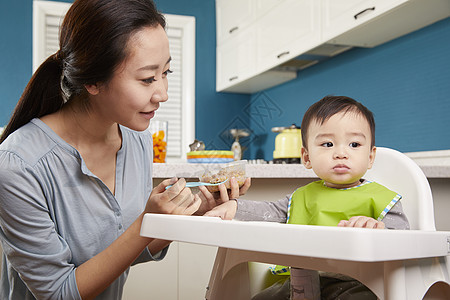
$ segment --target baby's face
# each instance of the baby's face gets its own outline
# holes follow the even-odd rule
[[[332,116],[321,125],[314,121],[309,125],[307,141],[308,150],[302,147],[302,161],[306,168],[312,168],[318,177],[324,180],[326,185],[330,187],[341,188],[353,187],[359,184],[360,179],[372,165],[375,157],[375,147],[371,147],[371,133],[369,125],[366,119],[360,114],[352,112],[346,113],[342,112]]]

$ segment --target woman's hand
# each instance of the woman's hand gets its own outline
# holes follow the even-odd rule
[[[369,217],[363,216],[353,216],[355,217],[351,217],[348,221],[346,220],[341,220],[338,224],[339,227],[352,227],[365,228],[380,229],[384,229],[386,225],[382,222]]]
[[[218,185],[219,191],[212,194],[204,185],[199,187],[200,192],[199,195],[201,200],[201,204],[198,210],[195,214],[198,215],[202,215],[216,207],[222,204],[227,202],[232,199],[236,199],[240,196],[245,194],[251,185],[251,179],[247,178],[240,189],[236,178],[232,177],[230,180],[230,187],[229,191],[224,184]]]
[[[198,210],[202,202],[199,196],[192,194],[190,189],[185,186],[186,182],[184,178],[179,179],[175,178],[167,179],[163,181],[153,189],[147,202],[145,212],[148,213],[176,214],[181,215],[191,215]],[[169,189],[165,189],[168,185],[172,185]]]

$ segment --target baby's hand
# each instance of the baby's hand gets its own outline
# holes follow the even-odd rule
[[[233,219],[236,213],[237,207],[237,201],[235,200],[231,200],[215,207],[211,210],[205,213],[204,216],[217,217],[219,217],[224,220],[229,220]]]
[[[352,227],[365,228],[380,229],[384,229],[386,225],[382,222],[369,217],[363,216],[353,216],[355,217],[351,217],[348,221],[346,220],[341,220],[338,224],[339,227]]]

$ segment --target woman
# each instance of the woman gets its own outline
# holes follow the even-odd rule
[[[146,130],[160,104],[167,101],[167,75],[171,72],[168,40],[164,30],[165,20],[150,0],[76,0],[68,11],[61,27],[60,38],[60,50],[45,61],[34,74],[26,88],[0,140],[0,236],[4,253],[0,289],[0,299],[120,299],[130,265],[164,258],[169,242],[141,237],[139,233],[143,215],[148,212],[178,214],[202,213],[219,202],[228,201],[229,197],[223,186],[218,200],[202,188],[201,198],[185,187],[185,179],[166,179],[152,190],[152,167],[151,136]],[[230,197],[234,198],[247,189],[248,183],[240,192],[234,180]],[[171,183],[173,188],[164,190]]]

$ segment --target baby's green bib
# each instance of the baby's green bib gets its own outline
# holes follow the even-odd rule
[[[289,202],[287,221],[288,224],[335,226],[342,220],[347,220],[354,216],[367,216],[381,221],[393,206],[397,202],[401,199],[400,195],[375,182],[366,181],[355,187],[344,189],[329,188],[325,185],[323,180],[319,180],[299,188],[293,193]],[[271,269],[272,273],[285,275],[289,272],[287,267],[283,266],[277,266]]]
[[[296,190],[293,194],[289,202],[288,217],[287,223],[294,224],[332,226],[336,226],[340,220],[347,220],[354,216],[364,216],[371,217],[380,221],[390,209],[401,197],[400,195],[375,182],[366,181],[360,185],[355,187],[344,189],[339,189],[327,187],[322,180],[311,183]],[[395,202],[390,205],[393,200]]]

